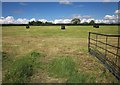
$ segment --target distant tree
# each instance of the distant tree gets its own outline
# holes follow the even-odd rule
[[[43,25],[43,22],[39,21],[33,21],[29,22],[29,25],[40,26],[38,25]]]
[[[81,20],[79,18],[75,18],[71,20],[71,23],[76,24],[80,24]]]
[[[51,25],[53,23],[51,22],[46,22],[43,24],[47,25]]]
[[[89,24],[94,25],[95,23],[94,19],[93,21],[92,19]]]
[[[44,23],[40,21],[36,21],[36,25],[38,26],[43,24]]]
[[[35,21],[31,21],[30,23],[29,21],[29,25],[35,25]]]
[[[98,23],[101,24],[107,24],[105,23]]]

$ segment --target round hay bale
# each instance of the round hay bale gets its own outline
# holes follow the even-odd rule
[[[96,24],[92,26],[95,28],[99,28],[99,25]]]
[[[31,27],[28,25],[27,24],[26,29],[29,29]]]
[[[65,30],[65,26],[63,24],[61,27],[61,30]]]

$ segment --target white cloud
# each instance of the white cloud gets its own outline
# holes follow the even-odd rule
[[[9,16],[5,18],[5,22],[8,23],[14,23],[14,17],[13,16]]]
[[[1,16],[0,20],[0,24],[4,23],[3,22],[4,17],[3,19]]]
[[[92,20],[94,20],[96,24],[97,23],[110,23],[108,21],[101,19],[95,19],[91,18],[93,19],[83,19],[82,18],[81,23],[88,22],[88,23]]]
[[[114,15],[105,15],[104,19],[104,23],[120,23],[119,17],[120,13],[120,10],[116,10],[114,13],[116,14]]]
[[[16,19],[15,20],[13,16],[8,16],[6,17],[0,17],[0,24],[28,24],[28,22],[34,21],[38,21],[34,18],[29,19],[31,20],[24,18],[20,18]],[[45,19],[41,19],[37,20],[45,23],[46,22],[52,22],[54,21],[49,21]]]
[[[0,18],[0,24],[3,24],[3,22]]]
[[[95,20],[95,23],[104,23],[104,20],[102,20],[98,19],[100,20]]]
[[[60,0],[59,3],[62,4],[69,5],[73,3],[67,0]]]
[[[87,19],[83,19],[82,18],[81,23],[87,22]]]
[[[105,15],[104,19],[107,20],[114,20],[118,18],[114,15]]]
[[[14,23],[15,20],[13,16],[9,16],[5,18],[3,17],[0,18],[0,24],[5,23],[3,24],[8,24],[12,23],[10,24]]]
[[[72,18],[76,18],[83,19],[92,19],[92,17],[88,15],[81,16],[80,14],[76,14],[72,15]]]
[[[120,10],[116,10],[115,13],[115,14],[119,15],[117,14],[120,14]]]
[[[118,23],[118,17],[115,15],[106,15],[104,18],[105,23]]]
[[[36,21],[35,17],[34,19],[33,17],[31,20],[30,18],[30,23],[32,21]]]
[[[40,19],[37,21],[40,21],[44,23],[48,21],[45,19]]]
[[[16,24],[28,24],[29,20],[28,20],[24,18],[25,19],[19,18],[16,20]]]
[[[88,22],[88,24],[91,20],[95,20],[92,18],[90,19],[83,19],[82,18],[81,23]]]
[[[56,24],[59,23],[63,23],[68,24],[66,23],[71,23],[71,19],[56,19],[52,22]]]
[[[64,18],[63,23],[71,23],[71,19],[65,19]]]
[[[3,17],[0,18],[0,24],[26,24],[30,21],[28,20],[24,18],[25,19],[20,18],[19,17],[16,21],[13,16],[9,16],[5,18]]]

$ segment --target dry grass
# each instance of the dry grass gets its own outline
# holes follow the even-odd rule
[[[3,47],[3,51],[7,52],[12,55],[17,59],[19,57],[23,56],[28,53],[34,50],[35,51],[42,52],[46,53],[46,56],[42,58],[42,61],[46,63],[48,63],[53,59],[58,56],[72,56],[76,64],[77,64],[78,72],[82,72],[80,71],[87,73],[96,77],[96,83],[100,82],[104,83],[117,82],[117,81],[113,75],[107,70],[106,69],[106,73],[104,73],[105,69],[101,63],[94,57],[89,55],[88,53],[87,46],[87,35],[88,31],[97,31],[97,30],[90,27],[84,27],[87,29],[79,29],[83,27],[78,27],[75,29],[76,27],[66,27],[68,28],[67,30],[63,32],[59,29],[55,29],[55,27],[35,27],[31,27],[30,30],[27,30],[21,27],[15,28],[17,27],[7,27],[3,27],[3,41],[2,39]],[[66,82],[66,79],[64,78],[58,78],[50,77],[45,69],[41,71],[39,68],[38,71],[30,78],[31,82],[35,82],[52,83],[62,83]],[[97,29],[99,30],[103,29],[101,28],[102,29]],[[60,28],[58,27],[56,27],[56,28]],[[12,30],[11,28],[12,28],[14,29]],[[82,34],[79,34],[80,32]],[[53,33],[49,33],[50,32],[51,32]],[[105,28],[104,26],[103,28]],[[112,26],[111,28],[113,28]],[[109,30],[111,30],[110,28]],[[75,32],[73,31],[75,30]],[[59,32],[60,30],[60,34]],[[106,30],[105,32],[107,32]],[[78,34],[76,34],[77,32]],[[52,31],[53,29],[53,32]],[[116,33],[116,30],[115,31]]]

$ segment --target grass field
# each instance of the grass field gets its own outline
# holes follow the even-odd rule
[[[88,43],[88,32],[108,33],[109,34],[118,34],[118,27],[116,26],[102,26],[101,25],[99,29],[96,29],[91,26],[66,26],[66,30],[62,30],[61,31],[60,26],[31,26],[30,29],[26,29],[25,26],[4,26],[6,27],[2,27],[2,32],[3,58],[3,82],[12,82],[12,83],[17,82],[21,82],[42,83],[87,83],[85,82],[92,83],[109,83],[118,82],[114,76],[107,70],[104,67],[96,58],[90,55],[89,55],[87,47]],[[15,76],[15,78],[12,77]]]

